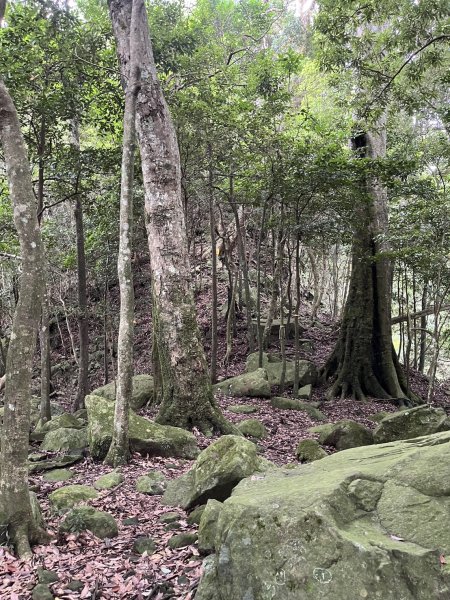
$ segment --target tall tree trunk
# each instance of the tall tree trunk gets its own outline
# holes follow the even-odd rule
[[[20,243],[22,259],[22,272],[19,297],[15,311],[6,365],[5,398],[0,464],[1,469],[0,484],[0,523],[8,528],[8,534],[20,556],[30,555],[30,544],[47,540],[47,534],[39,528],[33,517],[28,482],[28,454],[30,415],[31,378],[43,290],[42,271],[43,252],[29,165],[25,145],[14,105],[4,83],[0,79],[0,134],[14,212],[14,220]]]
[[[218,320],[218,296],[217,273],[217,250],[216,227],[214,205],[214,177],[213,166],[212,147],[209,142],[207,147],[208,155],[208,198],[210,222],[211,248],[212,278],[211,335],[211,382],[214,383],[217,381],[217,362],[218,340],[217,322]]]
[[[128,462],[130,456],[129,445],[129,410],[132,393],[134,298],[132,263],[133,191],[133,179],[135,148],[135,130],[136,102],[139,89],[139,71],[136,60],[137,54],[137,23],[143,16],[138,0],[132,0],[132,9],[130,31],[130,77],[126,89],[124,119],[120,207],[120,223],[118,263],[118,275],[120,291],[120,313],[118,343],[118,359],[114,425],[112,439],[105,463],[115,467]]]
[[[174,126],[157,77],[145,8],[142,0],[137,0],[142,6],[142,18],[139,23],[138,34],[138,59],[141,76],[141,86],[137,101],[137,128],[141,157],[145,196],[146,222],[151,263],[153,302],[153,325],[156,337],[162,384],[162,401],[157,419],[161,423],[166,423],[187,428],[198,427],[201,431],[210,432],[213,428],[224,432],[237,431],[224,418],[214,400],[204,351],[196,318],[194,299],[191,286],[191,271],[189,263],[187,237],[182,203],[180,158]],[[130,51],[129,38],[132,0],[109,0],[109,6],[123,82],[125,89],[129,80]]]
[[[380,398],[402,398],[405,404],[417,403],[418,399],[408,390],[405,377],[396,357],[391,338],[391,296],[392,266],[387,254],[389,249],[386,240],[387,226],[387,197],[385,188],[375,178],[368,178],[364,183],[364,190],[367,194],[367,201],[361,201],[355,216],[355,232],[352,253],[352,274],[339,337],[337,343],[322,372],[324,379],[335,378],[328,392],[329,397],[340,395],[344,397],[349,395],[362,400],[368,395]],[[353,147],[361,157],[375,159],[386,156],[386,134],[385,116],[379,120],[377,129],[352,139]]]
[[[78,308],[77,312],[78,318],[79,343],[78,383],[76,396],[73,406],[73,411],[84,408],[84,403],[85,397],[88,392],[89,345],[89,338],[87,314],[87,280],[83,214],[81,195],[78,192],[75,197],[75,205],[74,212],[76,235],[78,294]],[[79,138],[79,124],[77,118],[73,119],[72,141],[75,151],[79,152],[80,145]]]

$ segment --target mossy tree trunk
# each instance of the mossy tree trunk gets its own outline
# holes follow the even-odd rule
[[[132,0],[132,8],[130,32],[130,79],[126,88],[124,118],[120,206],[119,248],[117,265],[120,291],[120,318],[119,323],[117,377],[114,423],[111,445],[104,462],[115,467],[127,463],[130,457],[129,442],[129,411],[132,393],[134,313],[134,295],[132,265],[133,193],[133,174],[134,170],[136,103],[139,81],[139,71],[136,60],[137,40],[137,22],[144,17],[139,10],[142,6],[136,0]]]
[[[386,190],[376,178],[369,176],[363,183],[363,200],[358,204],[352,254],[352,273],[338,341],[322,372],[323,379],[333,381],[328,393],[328,397],[341,396],[351,396],[361,400],[369,396],[380,398],[398,398],[405,404],[415,403],[418,399],[407,388],[406,380],[392,345],[391,329],[392,265],[388,255],[389,247],[386,238],[388,223]],[[358,136],[352,140],[353,146],[361,158],[375,159],[384,157],[386,153],[386,139],[385,116],[378,122],[376,130]]]
[[[30,417],[31,378],[43,292],[43,252],[30,171],[25,145],[14,104],[4,83],[0,79],[0,133],[14,214],[14,220],[20,242],[22,261],[22,271],[19,296],[15,311],[6,365],[5,395],[0,464],[1,469],[0,484],[0,523],[8,528],[8,534],[19,556],[30,555],[30,545],[48,539],[46,533],[38,527],[33,517],[30,500],[28,481],[28,456]]]
[[[235,430],[224,418],[214,400],[204,351],[197,322],[191,280],[187,238],[182,200],[180,158],[174,126],[157,77],[145,8],[142,0],[136,0],[142,4],[142,15],[138,30],[138,61],[141,74],[141,85],[137,100],[137,129],[141,158],[145,195],[146,224],[150,254],[153,298],[153,323],[159,363],[162,400],[157,420],[162,423],[188,428],[196,427],[205,432],[215,429],[223,432]],[[124,88],[129,82],[130,58],[129,34],[131,17],[132,0],[110,0],[109,5]]]

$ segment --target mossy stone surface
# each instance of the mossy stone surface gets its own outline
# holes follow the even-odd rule
[[[294,410],[304,412],[310,417],[316,420],[322,421],[326,419],[325,415],[317,408],[313,404],[299,400],[291,398],[279,397],[273,397],[271,400],[271,406],[278,409],[283,410]]]
[[[258,439],[264,439],[269,434],[264,424],[260,421],[256,419],[247,419],[238,423],[237,427],[245,437],[246,436]]]
[[[165,513],[158,518],[158,522],[166,524],[172,523],[177,521],[181,519],[182,518],[177,512],[171,511]]]
[[[312,395],[312,386],[313,385],[309,384],[308,385],[302,386],[298,391],[297,397],[302,400],[310,400]]]
[[[98,490],[111,489],[115,488],[123,482],[124,478],[122,474],[117,471],[113,471],[111,472],[99,477],[93,484],[94,488]]]
[[[79,449],[86,448],[88,444],[86,429],[60,428],[59,429],[53,430],[46,433],[41,445],[41,450],[49,451],[53,452],[68,451],[75,449]]]
[[[197,533],[180,533],[182,534],[177,534],[173,536],[169,539],[168,544],[169,548],[173,549],[182,548],[194,544],[197,540]]]
[[[213,554],[198,589],[196,600],[227,600],[231,598],[250,598],[257,600],[344,600],[364,598],[372,600],[447,600],[450,596],[450,572],[440,564],[440,555],[450,554],[450,479],[448,475],[450,460],[450,432],[444,432],[412,440],[360,447],[335,453],[313,463],[291,470],[279,469],[268,472],[263,479],[249,478],[242,481],[223,504],[217,522]]]
[[[129,431],[130,447],[132,451],[138,452],[144,455],[187,458],[192,459],[198,455],[197,441],[193,434],[180,428],[162,425],[141,417],[130,411],[129,420]],[[114,418],[114,404],[100,397],[90,395],[84,400],[88,411],[88,436],[90,453],[93,458],[100,460],[104,459],[109,449],[112,437]]]
[[[195,524],[199,525],[200,521],[201,521],[201,517],[206,507],[206,504],[195,507],[188,516],[187,520],[188,524]]]
[[[264,471],[269,468],[273,467],[272,463],[259,456],[256,445],[242,437],[227,435],[220,438],[203,450],[190,470],[179,478],[169,482],[167,489],[162,499],[162,503],[171,506],[179,506],[184,509],[188,509],[200,504],[204,504],[209,499],[223,500],[228,497],[237,483],[244,478],[254,473]]]
[[[142,536],[135,539],[133,546],[133,551],[138,554],[142,554],[146,553],[149,555],[153,554],[156,548],[156,544],[154,540],[149,537]]]
[[[250,414],[258,412],[258,407],[251,405],[245,404],[241,404],[243,405],[232,405],[228,406],[227,410],[236,414]]]
[[[222,503],[215,500],[209,500],[207,503],[202,515],[200,522],[198,534],[198,545],[199,551],[205,554],[214,551],[214,543],[219,515],[223,505]]]
[[[262,367],[266,370],[271,385],[280,385],[281,377],[283,367],[280,358],[271,354],[263,353],[263,363]],[[299,387],[311,384],[314,385],[317,379],[317,370],[312,362],[305,360],[299,360]],[[259,367],[259,353],[256,352],[249,355],[246,362],[246,372],[250,373],[256,371]],[[292,386],[294,382],[295,362],[291,361],[286,361],[285,386]]]
[[[57,482],[66,481],[72,478],[76,474],[72,470],[68,469],[55,469],[45,473],[43,476],[44,481],[48,481]]]
[[[343,450],[373,444],[373,434],[369,429],[360,424],[350,420],[344,420],[331,425],[321,431],[319,437],[319,443],[334,447],[338,450]]]
[[[167,480],[163,473],[157,471],[153,471],[145,475],[141,476],[137,479],[136,486],[136,490],[141,493],[144,493],[150,495],[162,495],[167,487]]]
[[[74,592],[81,591],[84,587],[84,585],[82,581],[75,579],[67,583],[66,588],[67,589]]]
[[[37,575],[39,583],[48,584],[54,583],[55,582],[59,580],[59,577],[56,571],[48,570],[43,569],[42,567],[38,567],[37,570]]]
[[[234,397],[254,397],[269,398],[271,394],[271,388],[268,377],[267,371],[264,369],[257,369],[257,370],[227,379],[218,383],[213,386],[214,391],[221,391],[223,394]]]
[[[59,531],[63,533],[78,532],[88,530],[101,539],[108,538],[112,538],[118,536],[118,528],[115,519],[108,513],[100,511],[88,506],[82,506],[73,509],[68,513],[60,525]]]
[[[390,414],[381,420],[374,432],[374,439],[376,443],[383,443],[403,439],[409,439],[450,429],[450,421],[442,408],[435,408],[428,405],[423,405],[417,407],[396,412]]]
[[[68,485],[60,488],[52,492],[48,497],[53,508],[60,511],[67,510],[82,502],[97,498],[98,495],[95,489],[89,486],[83,485]]]
[[[84,423],[78,419],[74,415],[67,413],[62,414],[54,417],[50,420],[38,427],[39,432],[47,432],[52,431],[63,428],[68,429],[81,429],[84,427]]]
[[[144,406],[153,398],[154,384],[153,377],[150,375],[135,375],[132,380],[132,395],[130,401],[130,406],[132,410],[138,410]],[[116,392],[116,382],[112,382],[91,392],[91,395],[102,397],[109,401],[115,402]]]
[[[297,447],[295,452],[297,459],[301,462],[310,463],[321,459],[327,456],[327,454],[323,448],[319,444],[316,440],[312,439],[306,439],[300,441]]]
[[[32,600],[53,600],[54,596],[50,589],[48,584],[43,583],[39,583],[33,588],[32,595]]]

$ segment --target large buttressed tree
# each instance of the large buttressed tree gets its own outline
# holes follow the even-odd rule
[[[213,398],[208,368],[197,322],[191,282],[191,273],[181,191],[181,174],[179,150],[175,131],[169,110],[163,95],[156,71],[144,0],[134,0],[141,4],[139,11],[142,16],[138,29],[137,56],[141,77],[136,109],[137,117],[137,131],[141,157],[145,197],[145,208],[152,277],[155,372],[161,403],[157,421],[186,428],[196,427],[206,432],[213,430],[232,431],[233,427],[223,417]],[[130,51],[129,47],[132,0],[109,0],[109,7],[115,37],[123,84],[126,89],[129,81]]]
[[[14,215],[14,220],[21,248],[22,268],[19,297],[15,312],[7,357],[3,425],[0,464],[0,528],[6,530],[19,555],[26,556],[30,553],[30,545],[47,540],[48,536],[39,526],[33,513],[28,482],[28,455],[30,420],[31,377],[43,289],[43,251],[30,170],[25,143],[21,131],[14,103],[6,87],[0,77],[0,134]],[[4,5],[0,5],[0,25],[3,19]]]
[[[361,171],[359,199],[355,201],[351,280],[338,341],[322,372],[324,379],[332,381],[328,396],[351,395],[362,400],[368,395],[383,398],[401,398],[407,404],[419,401],[409,388],[393,347],[391,336],[392,265],[388,240],[388,201],[386,188],[376,168],[386,158],[386,117],[388,105],[413,112],[434,95],[440,93],[439,79],[443,77],[442,64],[446,44],[450,40],[446,27],[449,2],[425,0],[419,3],[408,0],[383,0],[376,3],[354,0],[346,3],[322,0],[316,24],[324,67],[335,68],[349,78],[349,87],[354,93],[351,109],[355,114],[359,133],[351,142],[357,157],[371,161],[374,168]],[[439,75],[430,82],[430,71]]]

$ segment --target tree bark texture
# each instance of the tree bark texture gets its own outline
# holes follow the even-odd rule
[[[120,293],[120,312],[118,342],[118,354],[116,394],[114,424],[112,442],[104,462],[115,467],[127,463],[130,457],[128,431],[129,427],[129,410],[132,392],[133,361],[134,297],[132,263],[133,189],[133,179],[135,148],[135,132],[136,102],[138,90],[139,72],[136,60],[137,52],[137,24],[144,16],[141,11],[143,4],[139,5],[138,0],[132,0],[132,8],[130,32],[130,79],[126,88],[124,120],[120,206],[119,249],[117,262]]]
[[[74,212],[76,236],[77,262],[78,296],[78,316],[79,346],[78,383],[77,392],[73,407],[73,411],[84,408],[84,403],[85,397],[88,392],[89,354],[89,335],[87,315],[87,280],[83,214],[82,200],[79,193],[75,198],[75,203]],[[76,117],[73,121],[72,142],[75,149],[78,152],[80,147],[79,138],[79,125]]]
[[[30,555],[30,544],[46,540],[46,533],[38,527],[32,515],[28,483],[28,454],[30,419],[31,376],[39,322],[43,289],[42,270],[43,252],[30,171],[25,145],[14,104],[4,83],[0,79],[0,133],[14,213],[14,220],[20,242],[22,261],[22,272],[18,302],[15,311],[7,358],[5,388],[5,407],[3,421],[3,434],[1,442],[0,511],[0,522],[8,527],[8,534],[20,556]]]
[[[369,396],[380,398],[401,398],[406,405],[419,401],[408,389],[405,377],[394,351],[391,336],[391,324],[392,266],[387,254],[389,248],[386,239],[388,225],[386,189],[375,178],[369,177],[363,183],[366,201],[358,204],[352,252],[352,273],[338,341],[321,374],[325,380],[335,378],[328,392],[329,398],[338,395],[345,397],[350,395],[361,400]],[[381,117],[376,130],[360,135],[352,140],[353,146],[361,158],[377,159],[386,155],[386,136],[385,117]]]
[[[141,75],[141,85],[137,100],[137,130],[140,149],[145,193],[146,222],[151,264],[153,303],[153,324],[161,373],[162,399],[157,421],[186,428],[197,427],[205,432],[214,429],[229,432],[232,428],[223,417],[213,398],[209,373],[197,323],[191,283],[191,272],[188,255],[188,246],[182,201],[180,157],[173,123],[158,80],[154,62],[146,12],[143,0],[137,0],[140,4],[143,17],[139,22],[138,33],[138,62]],[[132,0],[109,0],[109,6],[116,42],[123,84],[126,89],[129,82],[130,62],[129,36]]]

